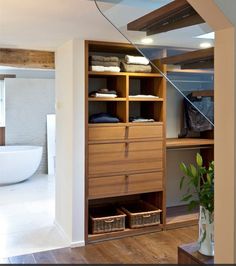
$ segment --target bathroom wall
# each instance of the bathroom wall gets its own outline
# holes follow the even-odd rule
[[[13,79],[6,79],[5,82],[6,108],[6,145],[38,145],[44,147],[43,157],[37,173],[47,173],[47,160],[46,137],[46,114],[55,114],[55,83],[54,79],[18,78]]]

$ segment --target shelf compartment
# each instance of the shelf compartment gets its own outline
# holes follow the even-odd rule
[[[164,94],[162,83],[163,83],[163,80],[159,78],[134,76],[130,76],[129,79],[129,100],[135,99],[139,99],[137,98],[132,98],[132,95],[151,95],[163,98]],[[149,99],[155,100],[159,98],[144,98],[142,99],[151,100]]]
[[[126,111],[126,102],[124,101],[91,101],[93,102],[89,102],[89,117],[92,115],[100,113],[106,113],[110,114],[119,118],[121,123],[123,122],[127,122]],[[115,125],[118,123],[106,123],[111,126],[114,124]],[[100,125],[100,123],[97,123],[97,125]]]
[[[209,139],[191,138],[170,138],[166,140],[166,145],[167,149],[182,148],[194,147],[209,146],[214,145],[214,139]]]
[[[186,205],[185,206],[169,207],[167,208],[166,219],[166,228],[169,229],[179,228],[182,227],[195,225],[198,223],[199,215],[199,209],[196,209],[192,211],[189,211]]]
[[[120,98],[126,98],[127,92],[126,86],[127,82],[127,78],[126,75],[96,75],[94,76],[90,76],[89,79],[89,93],[96,91],[100,89],[104,89],[105,88],[109,90],[114,90],[117,92],[117,96]],[[96,98],[94,99],[98,99],[100,98]],[[117,98],[113,98],[111,99],[115,99]]]
[[[162,122],[163,120],[163,102],[157,101],[153,102],[147,101],[131,101],[129,104],[129,119],[133,117],[141,117],[147,119],[154,119],[156,123],[157,122]],[[132,122],[130,121],[133,124],[140,124],[138,123]],[[153,122],[149,122],[150,126],[152,123]]]

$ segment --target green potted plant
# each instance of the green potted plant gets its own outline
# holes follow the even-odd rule
[[[192,164],[186,166],[183,162],[180,164],[180,168],[184,175],[181,179],[180,184],[180,190],[185,189],[186,192],[181,200],[187,203],[190,210],[200,206],[199,225],[199,253],[209,256],[214,256],[214,161],[210,162],[208,167],[203,166],[203,160],[200,154],[197,152],[196,159],[196,167]]]

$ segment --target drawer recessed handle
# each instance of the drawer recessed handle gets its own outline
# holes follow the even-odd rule
[[[150,213],[149,215],[143,215],[143,218],[150,218],[151,217]]]
[[[109,219],[111,220],[106,220],[103,222],[108,223],[113,223],[114,221],[114,219]]]

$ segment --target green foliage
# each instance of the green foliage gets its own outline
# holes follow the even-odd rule
[[[183,196],[182,201],[187,202],[190,210],[200,205],[206,208],[210,213],[214,213],[214,161],[210,162],[209,167],[203,166],[203,160],[200,154],[197,152],[196,159],[196,167],[191,164],[187,167],[183,162],[180,164],[180,168],[184,175],[181,179],[180,184],[180,189],[187,189],[187,193]]]

